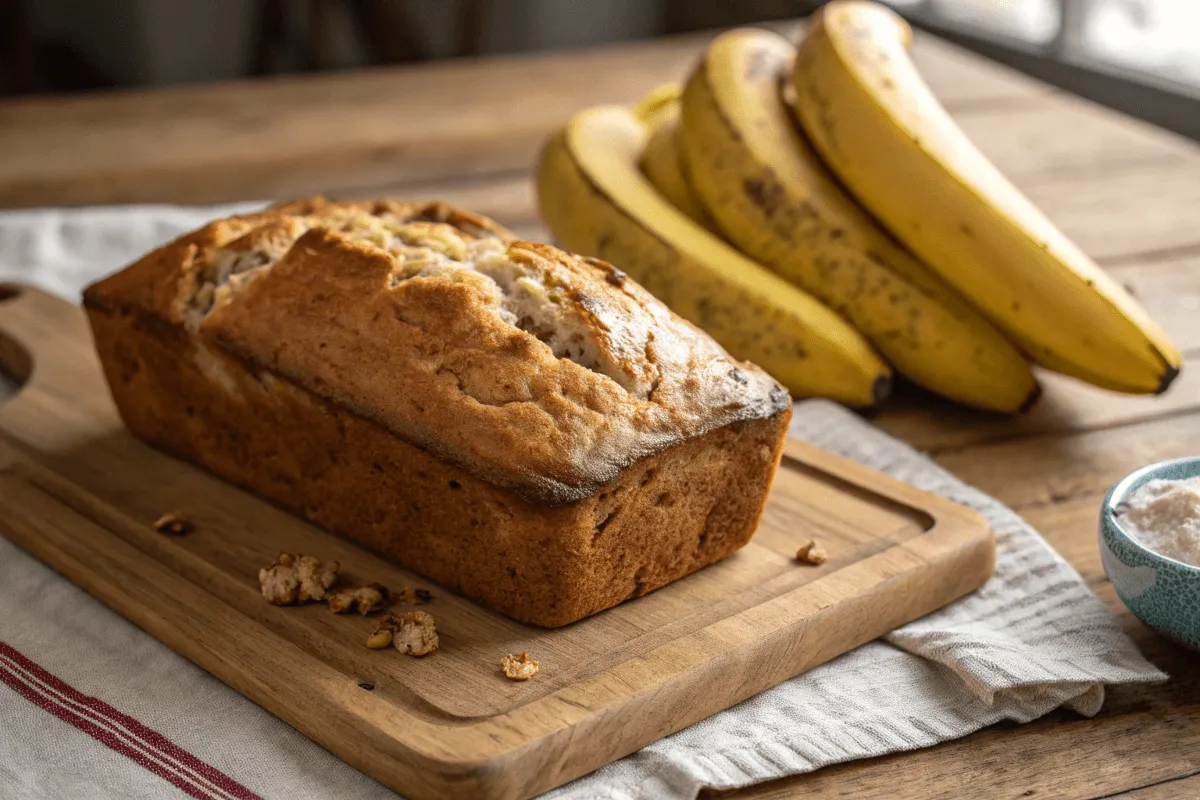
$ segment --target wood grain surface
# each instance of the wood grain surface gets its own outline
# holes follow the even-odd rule
[[[4,301],[0,319],[1,353],[21,353],[6,370],[30,375],[15,397],[0,407],[0,532],[124,616],[364,772],[412,798],[523,798],[570,780],[938,608],[978,587],[993,571],[994,545],[988,524],[974,512],[802,443],[790,442],[754,541],[735,556],[651,594],[561,629],[547,630],[522,625],[432,586],[436,599],[425,607],[437,620],[441,648],[423,660],[364,647],[374,621],[331,613],[320,604],[294,609],[268,605],[259,594],[256,572],[284,551],[337,560],[353,584],[429,587],[426,582],[200,471],[143,446],[123,429],[110,400],[78,306],[26,289]],[[528,650],[541,662],[541,673],[529,682],[510,682],[499,673],[501,656]],[[151,526],[156,517],[176,509],[196,526],[186,536],[163,536]],[[830,559],[820,566],[801,565],[793,557],[799,545],[815,536]]]
[[[1157,399],[1120,396],[1042,373],[1046,396],[1029,416],[1002,418],[957,409],[913,390],[903,393],[872,421],[932,454],[942,465],[1017,508],[1078,568],[1149,658],[1173,677],[1166,685],[1110,688],[1103,712],[1089,721],[1064,711],[1025,726],[998,726],[928,750],[853,763],[735,793],[735,797],[942,798],[1200,798],[1200,657],[1154,636],[1125,610],[1102,573],[1095,544],[1098,509],[1104,492],[1125,471],[1155,460],[1200,453],[1200,231],[1195,219],[1200,182],[1200,152],[1189,142],[1058,92],[919,33],[914,46],[921,70],[955,117],[988,155],[1063,228],[1137,295],[1189,357],[1172,391]],[[182,203],[306,193],[442,197],[494,215],[528,237],[544,237],[526,171],[544,133],[581,107],[598,102],[627,102],[660,82],[679,79],[707,37],[699,36],[575,53],[452,64],[439,67],[71,100],[30,100],[0,105],[0,205],[157,200]],[[85,142],[77,133],[92,125],[98,138]],[[341,91],[346,102],[323,100]]]
[[[678,79],[689,68],[703,37],[686,37],[576,53],[495,59],[483,64],[466,60],[416,67],[156,91],[138,91],[89,98],[8,101],[0,107],[0,206],[158,201],[194,203],[278,197],[316,192],[379,189],[400,181],[437,179],[528,168],[546,135],[579,107],[606,102],[632,102],[663,81]],[[936,90],[953,105],[1027,98],[1046,91],[980,62],[948,69],[955,53],[935,40],[925,39],[914,50],[917,61],[933,78]],[[794,37],[795,24],[780,29]]]

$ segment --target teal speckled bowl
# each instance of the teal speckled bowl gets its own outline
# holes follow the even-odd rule
[[[1110,490],[1101,509],[1099,545],[1104,568],[1122,601],[1139,619],[1165,637],[1200,652],[1200,569],[1154,552],[1130,536],[1119,523],[1118,511],[1125,498],[1139,486],[1153,479],[1182,479],[1200,476],[1200,457],[1189,457],[1149,465],[1129,474]]]

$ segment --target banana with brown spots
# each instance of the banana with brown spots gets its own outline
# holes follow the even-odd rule
[[[540,213],[560,244],[576,252],[605,259],[625,271],[683,317],[707,331],[735,357],[752,361],[767,370],[796,396],[824,396],[858,407],[877,404],[890,389],[890,370],[860,334],[815,298],[744,256],[681,212],[651,185],[639,167],[649,137],[646,125],[632,110],[611,105],[582,111],[545,145],[536,174]]]
[[[639,165],[647,180],[674,206],[699,225],[715,232],[715,225],[691,187],[683,154],[680,127],[680,95],[683,88],[678,84],[666,84],[650,94],[634,108],[634,114],[647,126],[648,136]]]
[[[1019,411],[1037,396],[1037,386],[1025,356],[947,284],[895,243],[839,185],[801,134],[788,109],[782,92],[796,49],[779,35],[757,29],[738,29],[714,39],[687,82],[682,98],[683,145],[693,187],[725,236],[745,253],[823,301],[861,331],[898,371],[916,383],[953,400],[981,408],[1007,412]]]
[[[1162,392],[1177,374],[1182,360],[1175,346],[1134,299],[1061,232],[978,151],[934,97],[906,53],[911,30],[900,17],[879,4],[863,2],[834,2],[825,6],[801,46],[794,70],[795,110],[816,147],[850,190],[911,250],[973,302],[1038,363],[1109,389],[1134,393]]]

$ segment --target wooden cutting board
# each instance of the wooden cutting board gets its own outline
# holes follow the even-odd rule
[[[59,571],[126,618],[359,769],[409,797],[513,798],[530,796],[573,779],[889,631],[977,588],[993,571],[994,543],[986,522],[969,510],[802,443],[790,441],[762,523],[752,542],[735,556],[670,586],[565,628],[546,630],[525,626],[476,606],[198,470],[146,447],[125,433],[108,396],[81,309],[31,288],[0,291],[0,365],[25,386],[0,409],[0,533]],[[363,646],[374,619],[332,614],[322,605],[286,608],[267,605],[258,592],[257,571],[283,550],[339,560],[349,580],[430,588],[442,649],[423,660]],[[521,683],[506,680],[497,666],[503,654],[526,650],[542,663],[536,679]],[[150,523],[167,510],[182,510],[197,526],[180,538],[154,533]],[[799,544],[816,536],[830,557],[822,566],[801,565],[792,558]]]

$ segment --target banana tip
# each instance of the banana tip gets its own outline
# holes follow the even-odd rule
[[[891,394],[892,388],[892,379],[890,375],[880,375],[874,381],[871,389],[872,399],[872,406],[878,406]]]
[[[1168,366],[1165,371],[1155,393],[1160,395],[1166,392],[1175,379],[1180,373],[1180,367]]]
[[[1042,388],[1040,384],[1035,383],[1034,388],[1026,398],[1017,410],[1017,414],[1023,414],[1030,410],[1038,401],[1042,395]]]

